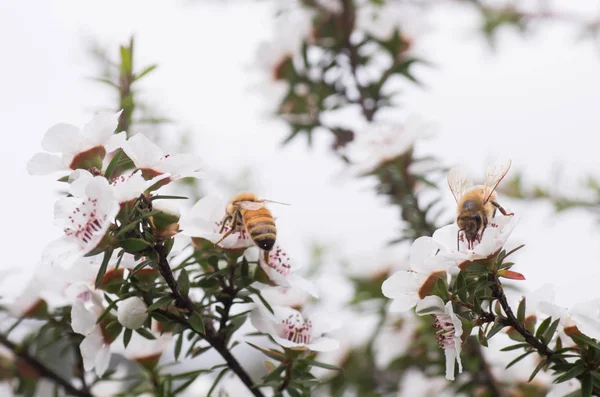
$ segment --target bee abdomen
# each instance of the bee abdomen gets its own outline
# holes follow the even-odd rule
[[[276,237],[276,229],[273,217],[271,216],[270,212],[262,210],[261,210],[245,214],[245,222],[246,228],[252,239],[256,244],[260,248],[267,251],[271,250],[275,243]]]

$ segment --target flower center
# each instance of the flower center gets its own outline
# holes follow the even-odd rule
[[[267,266],[273,269],[277,272],[282,275],[288,275],[291,271],[291,266],[289,256],[279,248],[269,251],[268,257],[268,261]]]
[[[446,314],[440,314],[435,316],[435,321],[433,327],[437,329],[436,336],[440,348],[445,349],[450,349],[455,347],[455,329],[454,325],[450,316]]]
[[[91,242],[95,233],[101,231],[102,225],[106,220],[106,215],[99,216],[97,210],[97,199],[86,198],[88,199],[82,202],[80,206],[76,207],[68,218],[72,222],[72,227],[64,230],[65,234],[69,236],[73,236],[79,241],[83,242],[84,246]]]
[[[289,314],[289,316],[280,322],[283,327],[281,334],[281,337],[295,343],[303,344],[307,344],[311,342],[312,324],[311,320],[305,320],[300,313]]]

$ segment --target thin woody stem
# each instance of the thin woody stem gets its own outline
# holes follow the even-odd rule
[[[518,332],[524,338],[526,342],[536,350],[541,356],[545,356],[548,361],[560,364],[564,364],[568,362],[560,357],[555,355],[555,352],[546,344],[536,337],[518,320],[509,304],[501,283],[497,275],[498,274],[489,274],[489,279],[492,283],[491,288],[493,297],[497,299],[506,315],[506,322]],[[593,393],[596,395],[600,395],[600,388],[593,386]],[[582,375],[576,377],[581,381]]]
[[[254,387],[254,382],[241,365],[228,349],[223,338],[215,329],[211,321],[205,321],[205,334],[201,334],[205,339],[222,357],[226,362],[228,366],[240,379],[248,388],[255,397],[265,397],[263,393],[258,389]],[[173,274],[167,258],[167,253],[163,245],[157,244],[154,248],[159,257],[158,266],[160,272],[171,290],[177,306],[188,310],[190,314],[197,312],[197,308],[188,296],[182,293]],[[167,314],[169,312],[161,311],[160,313],[166,315],[167,317],[184,325],[190,329],[193,329],[186,318],[175,315]]]
[[[77,388],[68,381],[60,376],[36,358],[32,356],[25,350],[16,344],[12,342],[4,335],[0,333],[0,343],[9,349],[18,357],[24,361],[28,365],[36,371],[39,375],[56,383],[63,387],[68,394],[81,397],[94,397],[88,390],[81,390]]]

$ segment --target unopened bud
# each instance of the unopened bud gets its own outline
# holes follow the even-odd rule
[[[117,317],[120,324],[130,329],[137,329],[141,327],[148,317],[147,306],[141,298],[137,297],[131,297],[120,302],[117,313]]]

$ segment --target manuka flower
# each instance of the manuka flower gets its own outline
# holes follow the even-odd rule
[[[318,297],[318,291],[315,285],[301,276],[295,273],[300,267],[296,265],[286,251],[282,250],[279,245],[275,245],[267,254],[267,259],[257,247],[253,246],[247,249],[244,255],[249,262],[258,262],[262,271],[273,284],[284,287],[295,287],[305,291],[314,297]]]
[[[416,311],[417,315],[433,315],[435,319],[434,326],[437,329],[436,336],[440,347],[444,350],[446,358],[446,378],[449,380],[454,380],[455,362],[458,362],[459,373],[462,373],[462,364],[460,356],[462,343],[461,338],[463,330],[461,321],[456,315],[453,310],[451,302],[444,303],[440,297],[436,296],[427,296],[417,304]]]
[[[302,313],[294,309],[288,307],[274,306],[272,314],[263,306],[259,306],[251,313],[251,322],[258,331],[268,334],[279,344],[285,348],[296,350],[329,351],[339,348],[339,342],[331,338],[322,335],[326,333],[338,328],[340,324],[335,324],[327,317],[323,315],[314,315],[309,318],[305,318]]]
[[[123,150],[134,163],[137,168],[141,171],[146,179],[151,179],[162,174],[168,174],[171,181],[187,177],[193,177],[198,178],[203,177],[203,172],[199,171],[205,168],[204,164],[197,156],[190,154],[165,154],[162,149],[142,134],[137,134],[132,137],[123,144]]]
[[[488,224],[484,231],[480,242],[475,242],[475,246],[469,250],[461,234],[457,243],[457,238],[459,230],[456,223],[438,229],[433,235],[433,239],[441,251],[440,255],[459,262],[459,267],[462,268],[472,261],[488,259],[496,255],[502,248],[510,235],[519,221],[519,217],[513,216],[500,216],[490,219]]]
[[[43,153],[36,153],[27,164],[28,173],[35,175],[44,175],[59,171],[64,171],[80,169],[89,169],[93,167],[101,171],[103,167],[103,161],[107,153],[115,150],[122,146],[126,138],[126,132],[114,134],[121,112],[115,113],[102,112],[97,115],[81,129],[73,125],[62,123],[56,124],[48,130],[42,140],[42,148],[48,152],[57,154]]]
[[[118,303],[117,317],[119,322],[125,327],[131,329],[137,329],[142,326],[148,317],[147,307],[143,300],[140,297],[132,296]]]
[[[104,324],[97,324],[97,319],[102,313],[104,309],[102,302],[102,297],[97,293],[82,285],[74,285],[70,290],[70,295],[74,295],[74,300],[71,312],[71,324],[73,331],[85,337],[80,346],[85,371],[90,371],[94,368],[97,375],[102,376],[108,368],[110,360],[110,346],[111,340],[106,340],[108,333],[102,328]]]
[[[72,185],[70,192],[73,196],[61,198],[55,205],[55,224],[64,229],[64,235],[47,246],[43,254],[43,262],[53,264],[60,264],[66,268],[94,249],[100,244],[112,222],[119,212],[119,203],[114,197],[107,180],[102,177],[94,177],[85,185]]]
[[[407,311],[416,305],[419,300],[428,296],[439,278],[446,280],[448,276],[447,272],[455,269],[456,261],[451,258],[447,258],[440,255],[438,247],[432,238],[428,237],[421,237],[414,242],[411,248],[410,260],[411,270],[405,271],[404,270],[398,271],[388,278],[382,285],[382,291],[385,296],[393,300],[390,306],[390,311],[395,312]]]
[[[182,216],[179,223],[182,234],[194,238],[198,238],[210,241],[214,244],[218,242],[229,229],[230,226],[225,227],[221,232],[223,218],[226,212],[227,201],[220,197],[213,195],[209,195],[204,197],[195,204],[192,209]],[[218,246],[225,249],[243,249],[252,246],[253,242],[245,229],[244,225],[238,225],[238,230],[219,242]]]

